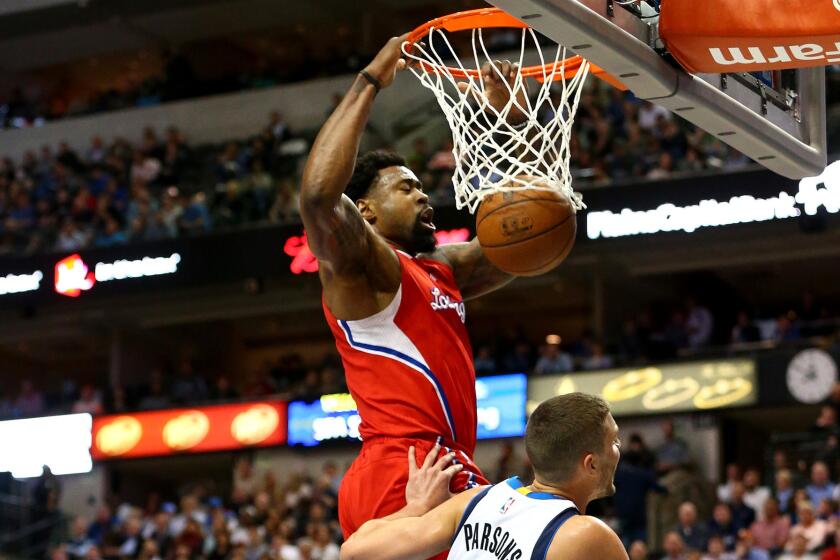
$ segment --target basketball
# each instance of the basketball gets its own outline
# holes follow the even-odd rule
[[[554,269],[566,258],[573,246],[576,233],[576,218],[574,206],[568,197],[561,192],[535,189],[524,189],[520,191],[509,191],[490,194],[483,199],[476,214],[476,232],[484,254],[499,269],[517,276],[536,276]]]

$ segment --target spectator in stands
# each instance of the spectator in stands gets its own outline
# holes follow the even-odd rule
[[[726,551],[723,540],[720,536],[714,535],[709,538],[707,548],[707,553],[703,555],[702,560],[736,560],[735,555]]]
[[[666,555],[662,557],[662,560],[685,560],[685,545],[679,533],[675,531],[667,532],[663,539],[663,549]]]
[[[673,156],[668,152],[662,152],[659,157],[655,166],[650,169],[646,175],[646,178],[652,180],[668,179],[672,174],[674,169]]]
[[[70,560],[80,560],[84,558],[94,543],[89,537],[87,533],[88,529],[88,521],[83,517],[80,516],[73,519],[70,530],[70,534],[65,544],[64,550]]]
[[[726,480],[727,481],[717,486],[717,497],[719,501],[728,503],[730,501],[732,488],[735,482],[741,481],[741,470],[739,464],[731,463],[726,466]]]
[[[660,119],[671,120],[671,114],[666,108],[648,101],[643,101],[641,106],[638,111],[638,126],[643,130],[650,133],[654,131]]]
[[[172,385],[171,392],[173,400],[177,403],[201,402],[207,399],[209,394],[205,380],[195,371],[191,360],[185,358],[179,361],[177,376]]]
[[[591,355],[582,359],[581,368],[584,370],[590,370],[607,369],[613,367],[613,361],[611,356],[605,354],[603,344],[599,342],[593,342],[591,345]]]
[[[745,492],[744,495],[744,503],[753,509],[760,519],[763,515],[765,502],[771,497],[770,489],[760,484],[761,476],[759,471],[755,468],[751,468],[744,473],[743,482]]]
[[[682,468],[690,462],[690,458],[687,443],[682,439],[675,435],[674,422],[670,419],[666,419],[661,424],[664,442],[656,449],[657,471],[661,473],[666,473],[676,469]]]
[[[738,533],[738,529],[733,522],[731,509],[727,503],[719,503],[714,506],[712,519],[709,523],[708,530],[709,534],[719,536],[722,540],[725,546],[726,550],[734,550],[737,541]]]
[[[532,350],[530,345],[525,341],[520,340],[514,344],[513,349],[505,356],[504,363],[504,368],[506,372],[530,372],[533,366]]]
[[[745,494],[745,488],[743,482],[736,482],[732,488],[732,493],[730,503],[730,507],[732,514],[733,523],[738,530],[749,529],[757,517],[756,511],[744,502]]]
[[[775,479],[775,486],[773,490],[773,494],[779,504],[780,513],[784,514],[793,512],[793,499],[795,491],[792,480],[792,472],[788,469],[784,468],[776,472]]]
[[[709,536],[706,527],[698,521],[697,510],[695,505],[691,502],[683,502],[679,507],[677,515],[678,519],[678,524],[675,530],[681,538],[684,544],[688,549],[702,551],[706,549],[707,540]]]
[[[228,376],[224,375],[217,376],[214,384],[210,391],[210,399],[219,402],[232,401],[238,399],[240,395],[236,388],[232,385]]]
[[[481,345],[477,351],[474,360],[474,366],[477,374],[483,374],[494,373],[498,371],[495,360],[489,347],[485,345]]]
[[[750,530],[756,546],[775,555],[783,549],[788,539],[790,530],[790,521],[788,517],[780,514],[778,502],[775,498],[770,497],[764,503],[763,514],[759,520],[753,523]]]
[[[797,535],[792,535],[786,553],[778,557],[778,560],[818,560],[817,556],[809,551],[807,545],[807,538],[801,534],[795,534]]]
[[[73,405],[72,410],[73,413],[88,413],[94,415],[100,414],[103,412],[103,408],[100,395],[93,385],[90,384],[86,384],[82,386],[79,397]]]
[[[735,550],[735,557],[739,560],[771,560],[768,552],[755,545],[751,531],[744,529],[739,532],[739,538]]]
[[[648,560],[649,555],[648,548],[645,542],[640,540],[637,540],[632,543],[629,548],[629,560]]]
[[[735,344],[757,342],[761,339],[758,327],[751,321],[749,314],[743,310],[738,312],[735,325],[733,327],[730,339],[731,344]]]
[[[686,304],[687,311],[686,320],[686,327],[688,335],[688,344],[690,348],[695,349],[701,348],[709,344],[714,325],[714,320],[712,314],[708,308],[697,303],[695,297],[688,297]]]
[[[824,521],[816,518],[813,505],[807,501],[802,501],[797,504],[797,515],[799,522],[791,528],[789,541],[785,549],[791,551],[795,549],[797,536],[806,538],[806,551],[813,552],[819,550],[823,545],[830,531],[829,525]]]
[[[35,389],[34,384],[29,379],[23,379],[20,385],[20,391],[14,402],[13,407],[17,414],[21,417],[33,417],[43,415],[45,408],[45,403],[44,398],[41,392]]]
[[[619,534],[626,547],[635,541],[647,541],[647,497],[650,492],[666,493],[666,489],[659,485],[652,467],[653,463],[647,459],[642,451],[644,447],[638,434],[632,434],[631,440],[635,437],[640,443],[635,451],[632,448],[623,454],[615,474],[616,493],[613,499],[613,504],[620,527]]]
[[[156,366],[150,374],[150,378],[148,387],[138,406],[139,410],[161,409],[171,405],[172,401],[170,396],[165,387],[163,379],[164,377],[162,370]]]
[[[199,233],[208,231],[212,224],[209,211],[206,204],[206,196],[204,192],[196,192],[190,199],[188,203],[184,205],[184,209],[180,217],[179,224],[181,230],[187,233]]]
[[[540,350],[540,356],[534,368],[534,373],[539,374],[543,374],[562,373],[572,371],[573,367],[572,357],[567,353],[562,351],[559,344],[545,344]]]
[[[821,461],[816,461],[811,468],[811,483],[807,485],[805,489],[813,507],[816,508],[823,499],[833,499],[835,491],[835,486],[829,479],[829,471],[827,465]]]

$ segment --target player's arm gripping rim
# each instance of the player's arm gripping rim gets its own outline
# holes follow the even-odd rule
[[[360,74],[320,131],[314,143],[302,177],[300,203],[301,215],[311,249],[321,265],[319,273],[325,289],[325,296],[333,311],[349,319],[366,316],[381,309],[381,304],[375,301],[378,292],[386,292],[389,300],[399,286],[400,270],[398,258],[382,239],[375,235],[354,204],[343,192],[352,175],[360,142],[376,92],[375,86]],[[365,70],[385,88],[393,82],[396,72],[405,66],[400,49],[405,37],[391,38]],[[356,301],[349,309],[335,309],[341,301]]]

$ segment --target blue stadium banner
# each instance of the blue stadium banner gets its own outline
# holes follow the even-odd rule
[[[330,441],[347,441],[360,440],[359,431],[361,421],[354,399],[348,394],[334,394],[323,396],[314,402],[296,401],[289,403],[288,414],[288,445],[314,446]],[[524,434],[526,419],[527,378],[524,373],[481,378],[476,381],[478,428],[477,433],[478,439],[487,439],[520,436]]]

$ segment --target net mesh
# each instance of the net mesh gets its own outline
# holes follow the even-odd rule
[[[562,191],[578,210],[584,207],[580,194],[573,191],[569,164],[572,127],[582,88],[589,71],[589,63],[583,60],[574,76],[565,76],[573,63],[567,61],[567,50],[558,44],[553,60],[547,58],[541,49],[537,34],[530,28],[521,29],[518,67],[523,69],[526,52],[534,47],[542,67],[542,75],[536,76],[538,84],[536,91],[528,92],[525,78],[517,71],[511,84],[505,79],[500,80],[509,93],[507,103],[495,108],[485,94],[485,84],[479,73],[469,73],[443,30],[432,27],[423,42],[404,45],[403,49],[411,70],[423,85],[434,93],[452,131],[453,153],[456,163],[453,179],[457,209],[467,207],[473,214],[483,198],[489,194],[525,188]],[[485,46],[482,28],[472,29],[471,46],[474,66],[470,70],[481,69],[483,64],[494,61]],[[511,112],[516,110],[525,115],[525,122],[509,123]],[[502,77],[500,69],[493,65],[491,71]]]

